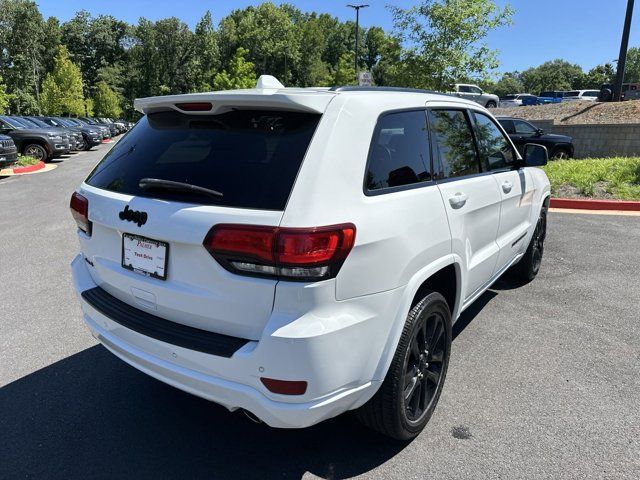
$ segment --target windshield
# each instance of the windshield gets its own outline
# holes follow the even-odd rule
[[[25,125],[21,123],[14,118],[13,118],[2,116],[0,118],[12,126],[18,129],[26,129]]]
[[[143,118],[109,153],[90,175],[86,183],[95,187],[127,194],[194,203],[223,205],[233,207],[273,210],[283,210],[320,116],[316,114],[279,111],[236,110],[216,115],[186,115],[173,111],[154,113]],[[195,192],[169,192],[155,189],[151,191],[140,188],[139,183],[144,177],[185,183],[222,192],[225,196],[217,198]]]
[[[16,119],[24,125],[29,128],[41,128],[36,123],[26,118],[21,118],[23,117]]]
[[[49,128],[49,125],[48,125],[40,119],[29,117],[28,120],[30,121],[40,128]]]

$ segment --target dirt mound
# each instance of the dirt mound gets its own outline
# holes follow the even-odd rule
[[[498,108],[491,111],[495,115],[503,115],[512,116],[528,120],[551,120],[558,124],[617,124],[640,123],[640,100],[611,103],[603,103],[583,101],[564,102],[557,104],[552,104],[511,108]]]

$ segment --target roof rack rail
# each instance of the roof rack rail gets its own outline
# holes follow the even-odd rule
[[[421,89],[401,87],[381,86],[333,86],[328,90],[337,92],[344,91],[381,91],[400,92],[419,93],[436,94],[445,95],[443,92]]]

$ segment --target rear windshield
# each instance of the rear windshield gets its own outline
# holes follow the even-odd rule
[[[517,98],[519,96],[515,95],[505,95],[505,96],[501,98],[504,100],[513,100]]]
[[[120,193],[193,203],[222,205],[232,207],[273,210],[284,209],[303,159],[321,115],[296,112],[235,110],[217,115],[186,115],[174,111],[154,113],[142,118],[137,124],[107,155],[97,166],[86,181],[89,185]],[[162,190],[144,190],[139,187],[139,181],[144,178],[154,178],[186,183],[222,192],[224,197],[217,198],[197,193],[186,193]]]
[[[569,91],[564,94],[564,97],[578,97],[580,94],[580,92],[578,91]]]

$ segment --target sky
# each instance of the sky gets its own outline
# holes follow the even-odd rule
[[[490,33],[486,41],[490,48],[498,50],[501,63],[499,71],[522,70],[556,58],[561,58],[580,65],[587,70],[599,64],[612,61],[618,56],[627,0],[495,0],[498,5],[510,4],[515,10],[512,25]],[[36,0],[44,17],[57,16],[62,22],[70,19],[77,10],[84,8],[93,15],[108,14],[131,23],[136,23],[141,16],[154,20],[174,15],[193,27],[206,10],[210,10],[216,23],[234,9],[263,3],[259,1],[232,0]],[[385,6],[393,5],[405,8],[414,5],[417,1],[399,0],[369,0],[358,3],[368,3],[371,7],[361,10],[360,22],[363,27],[380,26],[390,31],[393,26],[391,14]],[[325,12],[345,20],[354,18],[354,11],[345,5],[354,1],[346,0],[339,1],[333,0],[316,1],[305,0],[288,0],[303,11]],[[640,7],[636,6],[629,46],[640,46]]]

